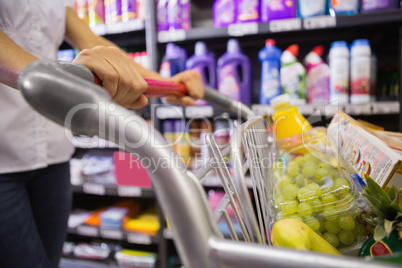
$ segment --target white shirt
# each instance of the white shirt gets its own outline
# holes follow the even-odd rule
[[[68,161],[72,154],[74,149],[73,145],[67,139],[64,128],[48,120],[33,110],[26,102],[19,91],[4,85],[0,83],[0,173],[20,172],[45,167],[50,164],[54,164]],[[0,0],[0,29],[21,47],[38,58],[45,59],[55,59],[58,49],[64,38],[65,30],[66,0]],[[0,53],[8,53],[1,50]]]

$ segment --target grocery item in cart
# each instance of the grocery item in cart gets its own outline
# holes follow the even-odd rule
[[[273,106],[274,110],[273,118],[274,122],[274,131],[278,140],[285,138],[288,138],[296,134],[299,134],[306,130],[311,129],[311,125],[309,123],[298,111],[297,107],[290,105],[290,98],[288,94],[283,94],[271,100],[271,105]]]
[[[299,143],[295,142],[290,146],[286,140],[279,143],[280,156],[274,164],[274,170],[273,181],[271,186],[273,222],[286,218],[292,218],[303,222],[332,245],[344,254],[360,247],[363,241],[367,238],[360,214],[362,208],[359,194],[349,173],[340,167],[332,148],[325,135],[324,128],[319,129],[312,129],[300,135]],[[301,155],[299,147],[306,148],[307,153]]]

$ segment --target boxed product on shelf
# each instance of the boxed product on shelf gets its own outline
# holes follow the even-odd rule
[[[112,249],[105,243],[80,243],[74,247],[73,253],[75,257],[84,259],[88,259],[105,260],[109,258],[112,251]]]
[[[271,200],[271,225],[281,219],[292,218],[303,222],[341,252],[345,254],[351,254],[360,248],[367,236],[361,215],[361,210],[366,210],[367,206],[353,181],[352,175],[347,170],[340,166],[336,158],[335,148],[332,148],[325,134],[325,128],[313,128],[300,135],[296,135],[278,142],[279,156],[273,166],[273,180],[270,186]]]
[[[382,187],[386,189],[394,185],[399,188],[402,187],[402,157],[379,139],[367,131],[355,120],[343,112],[339,111],[335,115],[330,124],[327,132],[330,139],[337,148],[340,154],[360,177],[364,179],[365,174],[369,175]]]
[[[154,253],[142,251],[125,249],[121,249],[123,250],[116,252],[115,257],[116,260],[119,266],[119,267],[126,268],[150,268],[155,267],[155,266],[157,255]]]
[[[156,235],[159,230],[160,226],[155,207],[151,207],[137,216],[129,219],[123,224],[123,229],[129,232],[140,233],[146,234],[152,236]]]

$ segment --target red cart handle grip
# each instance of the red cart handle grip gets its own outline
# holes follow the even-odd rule
[[[144,95],[150,98],[162,97],[171,96],[181,97],[187,95],[187,89],[184,84],[171,82],[167,81],[162,81],[150,79],[145,79],[148,85],[148,89],[144,92]],[[98,85],[102,86],[102,82],[97,75],[93,74],[94,78],[94,82]]]

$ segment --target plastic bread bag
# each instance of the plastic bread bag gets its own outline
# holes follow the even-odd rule
[[[352,174],[349,168],[345,167],[326,135],[326,128],[318,127],[309,130],[299,135],[277,141],[278,155],[273,167],[273,180],[270,185],[271,201],[270,211],[271,221],[271,226],[277,221],[284,218],[295,218],[305,223],[318,234],[329,242],[343,254],[356,254],[367,236],[361,215],[362,210],[361,197],[353,181]]]

